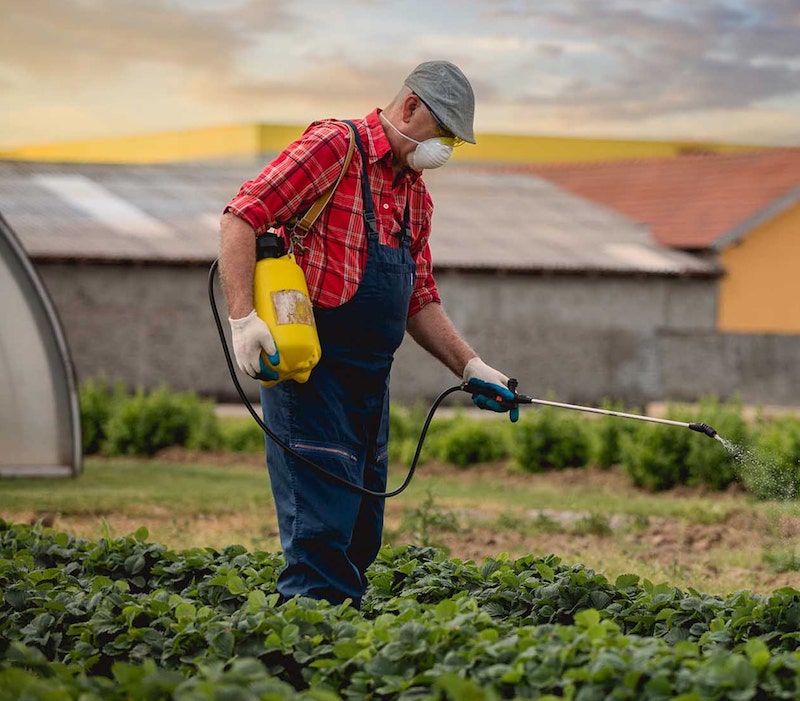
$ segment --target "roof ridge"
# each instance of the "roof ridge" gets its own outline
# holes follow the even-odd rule
[[[705,152],[688,152],[662,156],[628,158],[569,161],[562,161],[504,164],[519,172],[546,170],[587,169],[602,167],[627,167],[635,165],[657,165],[677,163],[685,164],[694,161],[712,161],[723,162],[728,161],[762,159],[766,157],[780,157],[788,155],[800,157],[800,146],[782,147],[756,147],[745,150],[718,152],[709,151]]]

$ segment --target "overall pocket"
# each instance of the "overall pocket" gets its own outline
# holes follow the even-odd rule
[[[330,479],[307,464],[296,462],[293,475],[295,503],[295,534],[302,539],[322,539],[328,543],[348,547],[352,534],[352,528],[360,507],[362,496],[355,491]],[[339,444],[298,438],[289,443],[291,448],[326,472],[360,486],[363,479],[363,462],[352,447]]]

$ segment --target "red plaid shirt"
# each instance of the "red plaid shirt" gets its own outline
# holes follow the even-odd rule
[[[258,235],[272,227],[286,237],[287,233],[283,225],[296,215],[305,212],[321,194],[336,181],[344,165],[350,137],[347,125],[340,121],[324,120],[310,125],[300,139],[291,144],[254,179],[246,182],[225,209],[249,223]],[[356,149],[348,170],[330,201],[294,254],[304,271],[313,305],[323,309],[341,305],[353,296],[361,281],[367,258],[367,239],[364,226],[361,181],[362,160]],[[402,227],[406,202],[408,198],[412,237],[410,251],[416,263],[416,280],[409,307],[409,318],[428,303],[441,300],[433,277],[429,240],[433,207],[431,198],[419,174],[407,169],[393,186],[392,153],[376,110],[363,119],[355,121],[367,155],[369,179],[381,244],[395,247],[399,245],[397,233]]]

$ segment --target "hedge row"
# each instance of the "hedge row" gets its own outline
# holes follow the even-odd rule
[[[591,465],[602,468],[620,465],[636,486],[653,491],[667,490],[680,485],[701,486],[722,490],[737,482],[759,499],[792,499],[800,492],[800,418],[788,416],[769,419],[761,415],[751,424],[744,419],[741,403],[735,401],[726,403],[709,396],[693,408],[669,406],[664,418],[684,422],[704,422],[715,428],[724,441],[710,439],[703,434],[682,428],[616,417],[603,417],[551,407],[523,408],[519,423],[461,416],[433,422],[422,455],[465,467],[490,460],[512,460],[518,469],[532,473]],[[393,407],[390,454],[395,461],[408,463],[413,456],[423,416],[421,411]],[[604,403],[603,408],[632,413],[637,411],[615,403]]]
[[[759,499],[793,499],[800,488],[800,418],[760,418],[751,425],[743,419],[741,404],[705,398],[694,409],[668,407],[666,418],[687,422],[702,421],[716,428],[727,444],[686,429],[614,417],[603,417],[551,407],[523,407],[520,421],[514,424],[491,417],[470,418],[463,412],[433,419],[420,457],[421,461],[436,459],[465,468],[475,463],[510,459],[521,471],[534,472],[592,465],[604,468],[619,464],[636,485],[656,492],[680,485],[704,486],[721,491],[737,481]],[[211,402],[190,393],[173,393],[165,387],[149,392],[128,393],[120,383],[112,384],[103,377],[83,383],[80,390],[85,454],[100,452],[110,455],[152,455],[164,447],[176,445],[199,450],[263,451],[262,430],[249,418],[220,421]],[[393,463],[411,464],[427,409],[391,406],[390,459]],[[604,408],[634,412],[618,404],[605,403]]]
[[[209,450],[223,446],[223,439],[213,402],[201,399],[193,393],[180,393],[163,386],[149,392],[141,390],[129,394],[122,382],[111,383],[104,376],[81,383],[79,390],[84,454],[100,453],[111,455],[153,455],[164,447],[179,446],[201,450]]]

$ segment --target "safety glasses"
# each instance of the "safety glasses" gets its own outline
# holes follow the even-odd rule
[[[433,118],[440,132],[439,137],[444,140],[450,145],[454,146],[459,146],[464,142],[451,131],[445,125],[427,103],[418,95],[414,93],[427,109]]]

